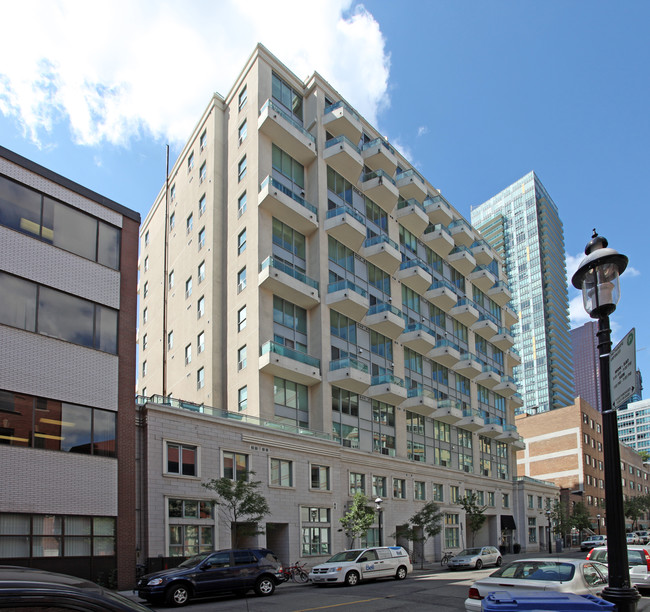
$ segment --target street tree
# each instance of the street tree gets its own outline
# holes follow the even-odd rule
[[[485,512],[487,505],[482,505],[478,504],[478,496],[476,493],[472,492],[459,499],[456,503],[461,506],[465,510],[467,523],[468,528],[471,534],[472,546],[474,545],[474,541],[475,533],[479,531],[487,519]]]
[[[623,504],[625,517],[632,520],[632,530],[636,529],[638,520],[644,513],[647,509],[647,501],[643,498],[646,496],[641,496],[637,497],[634,497],[624,500]]]
[[[581,531],[587,529],[591,529],[591,516],[586,506],[583,502],[576,502],[573,508],[570,519],[570,524],[572,528],[575,528]]]
[[[368,499],[362,492],[357,492],[354,496],[350,509],[343,516],[340,520],[344,531],[350,540],[352,547],[357,538],[366,533],[375,521],[375,514],[372,508],[368,506]]]
[[[409,520],[409,529],[411,532],[411,540],[415,542],[422,542],[422,554],[420,555],[421,567],[423,569],[424,561],[424,546],[430,538],[440,533],[442,529],[443,512],[441,512],[437,503],[432,501],[425,504],[422,509],[412,516]]]
[[[551,516],[553,524],[554,533],[561,535],[564,540],[567,534],[571,532],[572,526],[571,519],[569,511],[568,504],[556,500],[551,510]]]

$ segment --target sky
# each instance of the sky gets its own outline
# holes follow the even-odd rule
[[[3,31],[0,46],[0,144],[145,216],[164,182],[166,145],[170,144],[172,163],[215,91],[225,96],[258,41],[262,43],[303,80],[317,70],[431,182],[463,216],[533,169],[557,205],[563,223],[569,279],[575,271],[594,228],[631,261],[621,280],[621,301],[611,318],[614,343],[636,328],[637,363],[650,393],[650,322],[646,316],[650,271],[645,240],[650,219],[645,182],[650,175],[650,35],[650,3],[646,1],[510,0],[367,0],[362,3],[351,0],[187,0],[183,2],[155,0],[25,0],[3,3]],[[569,287],[571,327],[588,321],[579,292]]]

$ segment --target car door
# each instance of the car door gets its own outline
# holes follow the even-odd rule
[[[222,551],[211,555],[199,566],[194,574],[194,580],[197,594],[206,595],[213,593],[217,593],[231,588],[233,574],[233,570],[230,551]]]
[[[359,561],[357,562],[357,566],[361,574],[362,579],[366,580],[376,578],[380,576],[380,565],[378,562],[378,557],[376,549],[368,549],[359,557]]]
[[[593,563],[587,563],[582,568],[583,581],[591,594],[596,596],[600,595],[604,587],[608,585],[607,570],[606,566]]]
[[[494,554],[494,549],[491,547],[483,547],[481,550],[481,559],[484,566],[496,563],[497,555]]]
[[[378,559],[377,563],[379,567],[378,571],[378,575],[382,577],[392,576],[396,573],[398,559],[392,556],[390,550],[384,547],[376,549]]]

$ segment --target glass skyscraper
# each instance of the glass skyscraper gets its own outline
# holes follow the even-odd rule
[[[532,413],[541,412],[573,404],[573,369],[569,331],[568,300],[563,229],[557,207],[534,172],[531,172],[473,210],[471,214],[471,222],[503,258],[512,293],[511,307],[518,313],[519,321],[512,328],[516,348],[521,356],[521,364],[514,369],[515,380],[523,399],[523,406],[516,411]]]
[[[600,369],[597,333],[598,326],[597,322],[592,320],[577,328],[570,330],[575,380],[574,392],[576,397],[582,397],[595,409],[602,413],[600,382]]]

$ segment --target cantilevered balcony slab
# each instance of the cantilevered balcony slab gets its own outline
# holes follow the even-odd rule
[[[487,295],[495,302],[499,305],[503,306],[511,300],[512,296],[511,292],[508,286],[505,282],[501,281],[497,281],[494,286],[487,291]]]
[[[458,401],[447,399],[445,400],[439,400],[432,416],[433,419],[449,424],[455,424],[463,419],[463,412]]]
[[[259,281],[259,287],[281,296],[289,301],[306,309],[310,309],[320,303],[319,286],[318,282],[276,260],[272,257],[268,257],[260,266]]]
[[[513,441],[512,444],[513,448],[517,450],[525,450],[526,446],[526,444],[524,440],[520,435],[518,439],[518,440]]]
[[[421,203],[414,199],[409,200],[403,200],[398,203],[394,216],[399,223],[417,237],[419,238],[429,224],[429,220]]]
[[[498,384],[494,387],[494,391],[500,395],[504,397],[510,397],[517,392],[517,388],[513,378],[509,376],[502,376]]]
[[[479,312],[474,302],[467,298],[463,298],[458,301],[456,305],[451,308],[449,312],[455,319],[464,325],[469,327],[479,319]]]
[[[358,322],[361,321],[368,311],[369,307],[369,300],[367,292],[350,281],[346,280],[328,284],[328,290],[326,298],[326,304],[338,312]]]
[[[356,145],[355,145],[344,136],[341,135],[326,142],[324,150],[324,158],[327,164],[351,183],[355,186],[359,179],[363,166],[363,161],[360,153]]]
[[[433,282],[424,294],[425,299],[446,312],[449,312],[451,308],[457,305],[458,297],[452,285],[446,281],[437,280]]]
[[[432,350],[436,344],[436,335],[432,330],[421,323],[412,323],[406,326],[398,340],[405,346],[423,355],[427,355]]]
[[[452,368],[460,359],[460,350],[459,346],[447,340],[440,340],[436,345],[428,354],[427,357],[448,368]]]
[[[263,373],[284,378],[309,386],[322,382],[320,367],[320,360],[295,350],[271,341],[263,344],[260,351],[259,370]]]
[[[362,123],[358,114],[353,110],[343,101],[338,101],[324,109],[323,121],[323,125],[328,132],[334,136],[344,135],[350,142],[358,142],[361,136],[362,130]]]
[[[476,260],[468,249],[464,246],[457,246],[451,250],[447,257],[448,263],[454,267],[457,271],[466,276],[476,267]]]
[[[397,165],[397,158],[394,150],[387,142],[380,138],[378,138],[362,145],[361,150],[361,154],[365,164],[369,168],[373,170],[381,170],[391,176],[394,175]]]
[[[466,409],[462,411],[463,417],[460,421],[456,423],[456,426],[473,432],[476,432],[484,428],[485,424],[484,418],[479,411],[472,409]]]
[[[407,399],[401,404],[401,408],[423,416],[432,416],[437,406],[437,401],[431,392],[420,388],[408,389]]]
[[[495,275],[485,266],[478,265],[468,276],[468,280],[475,286],[478,287],[481,291],[486,292],[494,285],[497,279]]]
[[[514,310],[507,304],[502,307],[504,325],[509,328],[513,325],[518,321],[518,317]]]
[[[508,359],[508,363],[509,367],[512,367],[520,365],[522,361],[519,353],[515,348],[511,348],[507,350],[506,355]]]
[[[403,379],[397,377],[389,374],[386,374],[372,377],[370,386],[366,392],[367,397],[396,406],[401,404],[407,397],[407,389],[405,388]]]
[[[503,432],[496,437],[497,440],[506,442],[511,443],[520,440],[520,437],[515,426],[510,424],[503,424]]]
[[[423,232],[421,239],[426,245],[443,258],[447,256],[450,251],[454,248],[455,244],[448,230],[444,225],[438,224],[435,225],[431,224]]]
[[[406,200],[413,198],[422,203],[427,195],[427,189],[423,179],[415,170],[411,169],[396,175],[396,182],[400,195]]]
[[[361,180],[361,188],[364,194],[374,202],[387,213],[391,214],[396,206],[399,196],[399,192],[394,180],[382,170],[376,170],[362,175]]]
[[[405,330],[405,322],[400,311],[393,306],[383,303],[378,303],[370,308],[362,322],[363,324],[377,332],[394,340]]]
[[[327,211],[325,222],[325,229],[328,234],[355,252],[358,251],[366,237],[366,230],[363,217],[356,211],[352,208],[348,206],[340,206]]]
[[[495,417],[485,417],[484,420],[484,427],[477,431],[481,435],[494,439],[503,434],[503,426],[502,419]]]
[[[448,228],[456,244],[460,246],[469,247],[476,241],[477,236],[471,225],[463,218],[458,218],[449,223]]]
[[[508,328],[500,328],[497,334],[494,335],[490,340],[491,343],[496,346],[503,351],[510,349],[514,344],[514,339],[510,332],[509,332]]]
[[[380,235],[365,240],[360,251],[361,256],[374,265],[391,274],[397,270],[401,263],[401,254],[399,250],[399,246],[395,242],[384,235]]]
[[[489,243],[483,239],[479,239],[470,246],[470,250],[475,258],[478,265],[487,265],[491,263],[494,259],[494,255]]]
[[[489,341],[498,331],[499,327],[491,318],[489,318],[484,314],[480,314],[478,320],[470,326],[470,330],[476,334]]]
[[[315,138],[297,121],[291,117],[286,111],[269,99],[263,105],[258,118],[258,129],[267,136],[278,146],[292,157],[304,165],[314,160],[317,156]]]
[[[477,357],[470,353],[461,353],[459,361],[452,366],[453,371],[471,380],[478,375],[482,373],[483,365],[484,365]]]
[[[395,275],[398,280],[408,287],[412,289],[419,294],[423,294],[430,286],[433,280],[432,274],[427,264],[417,259],[413,259],[402,262]]]
[[[508,407],[514,409],[522,407],[524,403],[523,399],[519,393],[515,393],[507,399]]]
[[[425,199],[424,205],[431,224],[441,224],[446,227],[453,219],[453,214],[450,205],[440,195],[434,197]]]
[[[277,180],[267,176],[261,184],[258,196],[258,204],[259,208],[266,211],[274,217],[297,230],[302,234],[309,235],[316,231],[319,227],[318,214],[316,207],[309,203],[301,196],[293,192]]]
[[[473,381],[489,389],[492,389],[501,382],[501,375],[497,369],[489,365],[484,365],[481,373],[476,376]]]
[[[327,378],[328,383],[355,393],[360,394],[365,393],[371,383],[371,377],[368,366],[364,363],[352,358],[338,359],[340,360],[331,361]]]

